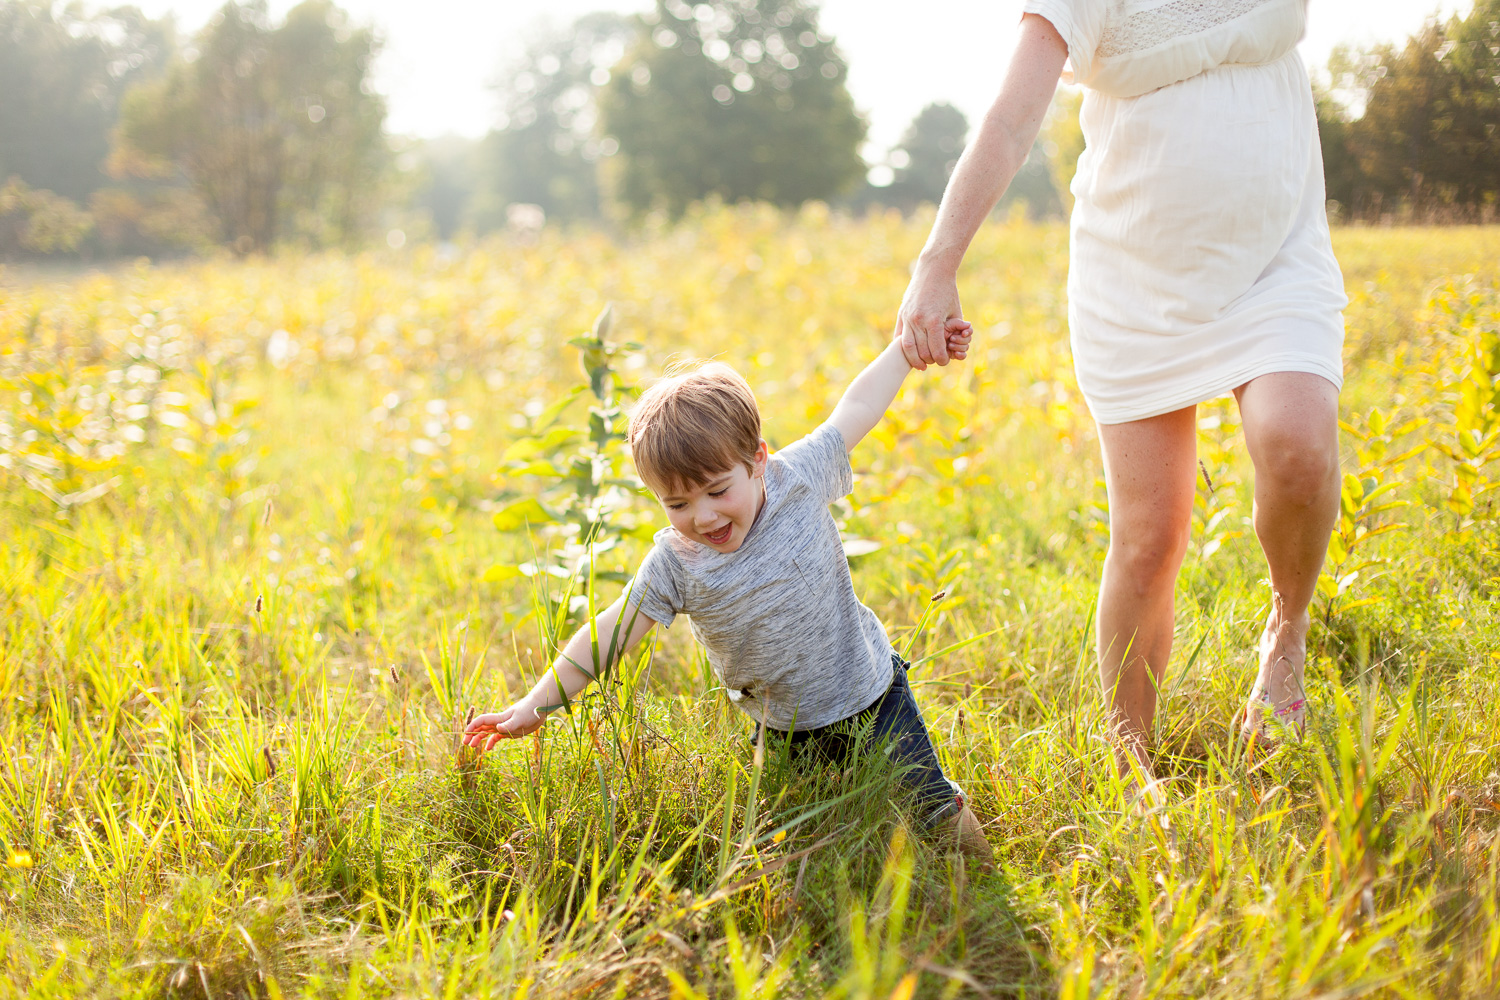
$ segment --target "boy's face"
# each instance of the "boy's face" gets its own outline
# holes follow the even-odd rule
[[[767,445],[761,441],[750,467],[739,463],[701,485],[679,484],[657,494],[673,528],[686,537],[722,553],[733,553],[743,544],[765,500],[764,477],[767,458]]]

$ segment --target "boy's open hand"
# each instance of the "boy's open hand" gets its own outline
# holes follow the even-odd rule
[[[477,716],[466,727],[461,741],[463,745],[486,752],[502,740],[519,738],[528,735],[541,727],[545,717],[523,700],[499,713],[490,713]]]

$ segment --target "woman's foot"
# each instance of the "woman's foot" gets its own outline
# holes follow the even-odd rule
[[[1122,794],[1128,803],[1133,804],[1145,794],[1153,800],[1147,804],[1156,805],[1157,781],[1149,759],[1148,742],[1145,735],[1134,731],[1122,722],[1116,722],[1109,733],[1115,769],[1120,781]]]
[[[1240,736],[1253,749],[1257,744],[1268,749],[1287,739],[1288,734],[1299,742],[1305,730],[1307,706],[1303,682],[1306,653],[1306,638],[1311,619],[1305,612],[1297,619],[1288,618],[1279,595],[1274,601],[1272,610],[1258,645],[1260,664],[1258,674],[1239,727]]]

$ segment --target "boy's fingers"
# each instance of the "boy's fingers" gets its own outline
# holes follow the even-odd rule
[[[538,729],[544,720],[535,716],[530,722],[516,718],[516,709],[512,707],[500,713],[489,713],[475,717],[465,729],[461,738],[462,744],[484,752],[494,748],[500,741],[520,738]]]
[[[501,713],[487,713],[475,717],[465,728],[466,733],[492,732],[496,726],[502,724],[510,717],[512,709]]]
[[[485,752],[491,750],[501,742],[521,738],[533,730],[525,727],[510,728],[502,724],[494,727],[486,733],[477,733],[473,735],[471,745]]]

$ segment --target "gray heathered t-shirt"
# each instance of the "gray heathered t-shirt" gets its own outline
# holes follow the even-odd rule
[[[767,466],[765,503],[740,548],[727,555],[688,539],[669,526],[659,531],[633,582],[631,596],[646,616],[666,627],[678,613],[690,615],[692,630],[732,699],[753,718],[779,730],[817,728],[852,717],[872,704],[888,689],[892,678],[892,647],[878,618],[856,598],[839,534],[828,505],[852,491],[853,479],[846,447],[838,428],[826,423],[807,436],[771,455]]]

